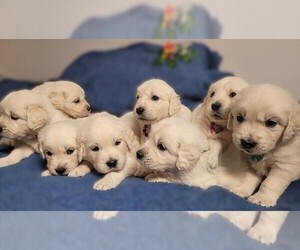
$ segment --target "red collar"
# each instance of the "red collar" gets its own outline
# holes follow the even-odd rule
[[[217,123],[212,122],[210,126],[210,130],[212,134],[217,134],[222,132],[225,128],[225,127],[215,124]]]

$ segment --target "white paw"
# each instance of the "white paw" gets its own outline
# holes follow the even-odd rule
[[[119,183],[116,183],[110,180],[105,179],[105,176],[104,178],[96,182],[93,187],[96,190],[107,190],[112,189],[118,186]]]
[[[264,244],[269,245],[275,243],[277,236],[276,232],[275,232],[271,229],[267,227],[263,227],[262,223],[258,225],[256,225],[249,230],[247,234],[250,238],[254,239]]]
[[[52,176],[51,172],[48,170],[46,170],[42,172],[41,175],[43,177],[45,177]]]
[[[272,197],[265,195],[261,192],[258,191],[257,193],[249,197],[247,200],[252,203],[260,205],[266,207],[272,207],[276,205],[277,199],[275,199]]]
[[[116,216],[119,212],[117,211],[94,211],[93,214],[93,218],[97,220],[107,220]]]
[[[82,177],[89,173],[90,171],[86,168],[82,168],[78,167],[74,169],[67,175],[70,177]]]
[[[212,170],[216,169],[219,163],[219,160],[217,155],[213,155],[209,153],[205,153],[207,154],[204,154],[202,158],[200,158],[203,163],[204,164],[205,164],[208,170]]]
[[[3,158],[0,158],[0,168],[10,166],[8,165],[12,165],[10,162]]]
[[[240,185],[240,186],[235,187],[230,190],[233,193],[243,198],[247,198],[248,197],[252,194],[253,190],[254,189],[248,188],[248,187],[244,185]]]

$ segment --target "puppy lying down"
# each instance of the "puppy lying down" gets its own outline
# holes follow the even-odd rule
[[[259,191],[247,199],[251,202],[269,207],[276,205],[278,199],[284,192],[290,183],[300,178],[300,137],[299,133],[300,125],[300,108],[298,103],[289,92],[278,87],[267,84],[262,84],[258,85],[252,85],[244,89],[237,98],[234,103],[232,110],[231,121],[229,125],[233,133],[233,141],[237,148],[241,150],[245,155],[252,168],[262,177],[266,177],[260,186]]]
[[[203,154],[209,150],[209,144],[204,134],[193,124],[178,118],[167,118],[157,123],[152,126],[150,135],[144,146],[136,153],[137,157],[145,168],[153,172],[146,177],[147,180],[153,182],[167,182],[180,183],[205,189],[215,185],[225,188],[234,193],[242,197],[247,197],[251,195],[261,180],[252,170],[248,168],[247,164],[243,161],[239,152],[233,145],[229,146],[225,153],[221,157],[219,165],[214,171],[208,171],[204,161],[202,161]]]
[[[83,146],[83,159],[91,163],[93,166],[99,173],[104,174],[104,177],[94,184],[94,189],[99,190],[106,190],[114,188],[120,184],[125,178],[134,174],[138,166],[138,163],[135,156],[135,153],[139,146],[138,138],[134,134],[132,130],[126,125],[123,120],[107,113],[101,113],[88,118],[89,120],[80,134],[80,139]]]
[[[76,177],[83,176],[87,174],[91,171],[92,166],[87,162],[82,160],[83,151],[83,147],[79,139],[79,131],[84,128],[84,124],[88,118],[84,118],[86,119],[81,119],[57,122],[50,124],[45,127],[38,133],[38,137],[39,151],[43,158],[47,160],[47,169],[42,174],[42,176],[61,175],[66,175],[72,177]]]
[[[205,134],[209,140],[211,146],[211,150],[206,154],[206,159],[210,170],[217,167],[220,155],[226,148],[231,142],[231,132],[227,128],[228,117],[230,112],[230,107],[233,100],[234,100],[241,90],[245,88],[248,84],[242,79],[238,77],[226,77],[212,84],[208,91],[208,93],[204,100],[204,102],[195,109],[192,114],[192,122],[196,124]]]

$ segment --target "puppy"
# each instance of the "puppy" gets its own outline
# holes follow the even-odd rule
[[[205,133],[208,138],[211,145],[211,150],[207,152],[206,157],[207,162],[209,169],[214,169],[218,164],[220,154],[225,150],[227,146],[231,141],[231,133],[226,127],[227,125],[231,102],[235,99],[239,92],[248,85],[244,80],[238,77],[226,77],[211,85],[205,98],[203,103],[198,106],[192,113],[192,122],[198,125],[201,130]]]
[[[15,141],[15,146],[11,153],[6,157],[0,159],[0,167],[4,167],[10,165],[18,163],[23,159],[38,151],[38,147],[36,137],[39,130],[48,124],[57,121],[69,119],[64,113],[62,113],[54,108],[49,100],[45,95],[39,94],[29,90],[21,90],[19,91],[11,92],[0,102],[0,135],[9,140]]]
[[[106,190],[114,188],[120,184],[126,177],[133,175],[137,168],[138,163],[135,157],[135,153],[139,146],[138,139],[130,128],[126,126],[124,122],[120,119],[107,113],[101,113],[88,118],[89,122],[86,124],[85,128],[81,133],[81,140],[84,147],[83,150],[83,159],[91,163],[98,172],[105,175],[103,178],[94,184],[94,189],[99,190]]]
[[[54,107],[63,112],[67,115],[73,118],[80,118],[88,116],[91,110],[90,106],[85,98],[85,93],[83,89],[77,84],[73,82],[69,81],[54,81],[52,82],[46,82],[34,88],[33,87],[33,91],[47,95],[50,100],[54,106]]]
[[[164,81],[159,79],[151,79],[143,83],[138,87],[137,92],[136,98],[137,100],[134,109],[133,115],[139,125],[139,134],[140,142],[144,143],[147,138],[148,137],[151,125],[165,118],[174,116],[182,118],[191,121],[191,112],[188,108],[181,104],[180,97],[181,96],[177,95],[173,88]]]
[[[231,118],[228,126],[232,131],[233,141],[237,148],[246,154],[247,160],[255,171],[261,176],[266,177],[260,186],[259,191],[248,199],[250,202],[268,207],[275,206],[278,199],[284,192],[291,182],[300,178],[300,138],[299,134],[300,122],[300,110],[299,105],[290,93],[278,87],[267,84],[251,85],[242,91],[233,103],[231,111]]]
[[[167,118],[153,125],[151,131],[150,136],[143,147],[135,154],[145,168],[153,172],[145,178],[152,182],[168,182],[179,183],[206,189],[213,185],[217,185],[227,189],[232,192],[242,197],[247,197],[251,195],[259,183],[260,180],[241,158],[240,153],[232,144],[221,157],[220,164],[214,172],[207,171],[207,167],[201,158],[206,151],[209,150],[209,144],[205,135],[193,124],[182,119],[181,118]]]
[[[61,175],[66,175],[72,177],[76,177],[83,176],[91,172],[91,168],[90,164],[84,161],[82,162],[83,147],[80,142],[79,137],[79,133],[80,129],[84,129],[84,125],[85,119],[79,119],[77,120],[73,120],[57,122],[50,124],[45,127],[38,133],[38,137],[39,151],[43,158],[47,160],[47,169],[42,174],[42,176]]]

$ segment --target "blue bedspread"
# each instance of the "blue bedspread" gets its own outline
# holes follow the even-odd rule
[[[141,179],[131,177],[127,179],[116,189],[108,191],[96,191],[91,188],[100,177],[97,173],[92,173],[82,178],[54,177],[40,177],[41,172],[45,164],[39,155],[34,155],[13,166],[0,169],[0,210],[262,210],[259,206],[253,205],[221,188],[213,187],[205,191],[200,189],[176,184],[148,183]],[[118,115],[133,107],[135,96],[135,89],[142,81],[154,77],[159,77],[169,82],[182,97],[182,101],[191,108],[195,107],[205,95],[210,84],[220,78],[230,74],[219,70],[221,59],[220,55],[211,51],[205,46],[201,44],[193,44],[199,55],[192,63],[179,63],[177,68],[172,69],[167,66],[153,66],[152,63],[160,47],[143,43],[108,52],[91,52],[83,55],[74,61],[58,79],[69,79],[79,83],[85,89],[87,97],[94,111],[105,110]],[[280,199],[277,206],[273,209],[280,210],[295,210],[300,209],[300,181],[292,184]],[[13,89],[28,88],[32,83],[6,80],[0,82],[0,98]],[[1,151],[0,156],[5,156],[9,152]]]

